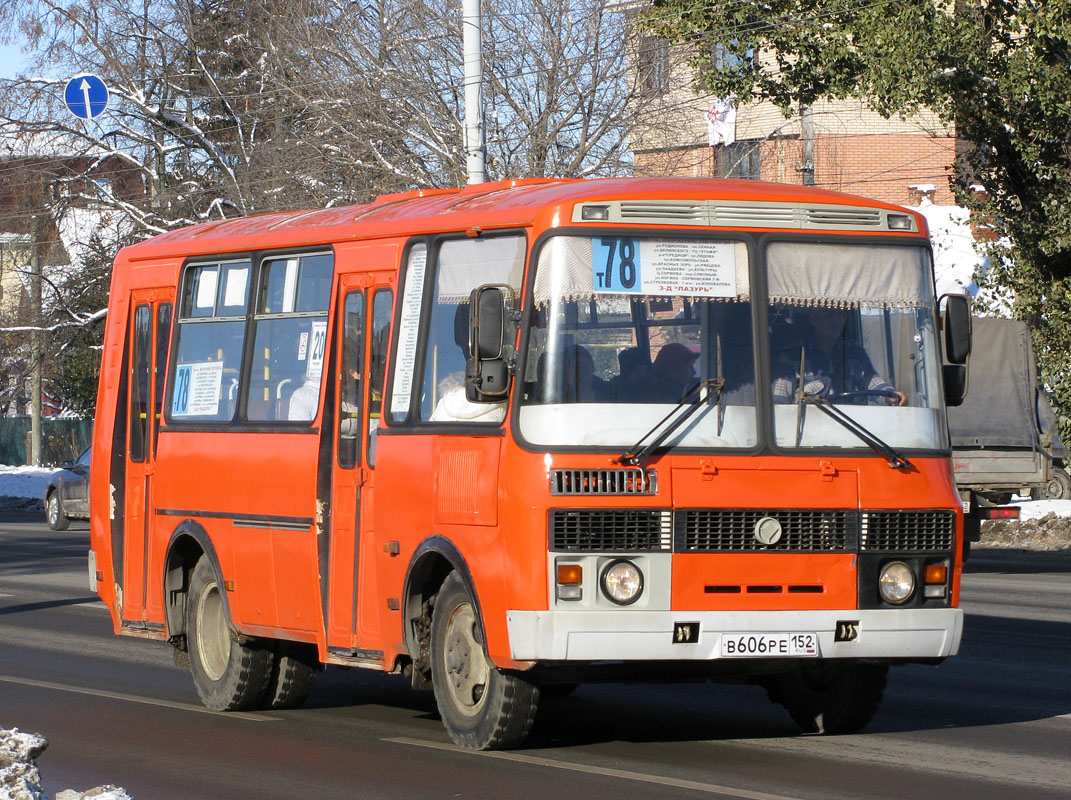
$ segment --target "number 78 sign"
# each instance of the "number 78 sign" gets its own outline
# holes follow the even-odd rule
[[[682,295],[716,297],[733,297],[737,295],[736,274],[736,242],[678,239],[638,239],[630,237],[605,236],[592,238],[592,280],[595,293],[658,295]]]

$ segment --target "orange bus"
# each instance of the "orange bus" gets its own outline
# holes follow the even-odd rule
[[[806,730],[842,732],[862,729],[878,709],[890,665],[938,662],[957,652],[961,636],[962,512],[953,480],[944,407],[962,394],[970,336],[965,297],[937,301],[925,220],[904,208],[824,191],[743,180],[605,179],[512,181],[380,197],[368,205],[217,221],[161,235],[121,251],[115,262],[97,408],[91,493],[90,582],[110,609],[116,633],[168,641],[209,709],[295,707],[307,697],[317,671],[330,664],[405,674],[416,688],[431,688],[451,739],[468,748],[518,744],[531,727],[539,697],[595,680],[746,680],[760,683]]]

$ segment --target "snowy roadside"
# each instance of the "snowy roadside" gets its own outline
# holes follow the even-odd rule
[[[11,511],[43,511],[43,496],[49,480],[54,474],[63,471],[59,468],[54,468],[0,465],[0,510]]]
[[[21,732],[16,728],[6,730],[0,727],[0,800],[49,800],[40,785],[40,775],[35,762],[48,746],[48,740],[39,735]],[[55,800],[132,800],[124,790],[110,785],[104,785],[82,792],[74,790],[64,790],[55,795]]]

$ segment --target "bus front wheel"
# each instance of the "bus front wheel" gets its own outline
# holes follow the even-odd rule
[[[193,681],[204,706],[216,711],[241,711],[257,707],[265,694],[271,674],[273,657],[269,649],[252,647],[242,644],[233,636],[224,595],[207,558],[200,558],[191,574],[188,606],[187,639]]]
[[[438,709],[449,735],[458,746],[479,750],[504,748],[520,742],[529,732],[533,723],[539,695],[538,687],[515,675],[500,671],[491,662],[486,653],[481,623],[469,592],[456,572],[451,572],[438,593],[433,612],[431,634],[433,687]]]
[[[888,666],[835,660],[816,660],[802,662],[792,670],[772,677],[766,685],[771,700],[784,706],[792,718],[805,732],[825,734],[845,734],[858,732],[870,722],[877,712],[886,687]]]

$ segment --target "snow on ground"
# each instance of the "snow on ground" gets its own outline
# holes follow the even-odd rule
[[[0,465],[0,497],[25,498],[31,498],[42,499],[49,480],[51,476],[62,470],[55,468]]]
[[[1071,500],[1046,500],[1032,501],[1027,498],[1015,497],[1012,504],[1018,506],[1020,510],[1020,520],[1033,520],[1040,519],[1051,513],[1059,517],[1071,517]]]

